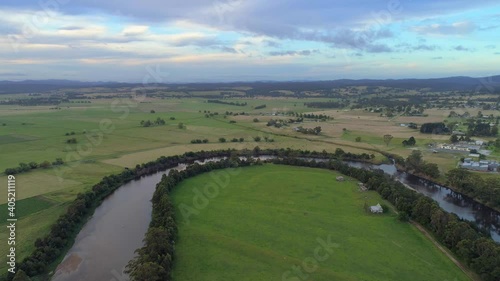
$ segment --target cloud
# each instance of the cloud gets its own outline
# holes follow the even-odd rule
[[[459,45],[452,48],[452,49],[457,51],[461,51],[470,52],[474,51],[474,49],[465,47],[463,45]]]
[[[388,52],[392,52],[392,49],[386,45],[382,44],[372,44],[367,46],[366,46],[365,50],[368,52],[373,53],[379,53]]]
[[[0,19],[0,35],[8,35],[17,34],[21,32],[21,28],[11,23]]]
[[[437,56],[439,57],[433,57],[430,59],[436,60],[440,60],[444,58],[441,56]]]
[[[461,22],[457,22],[450,24],[434,24],[423,26],[414,26],[411,30],[420,34],[443,35],[463,35],[468,34],[474,32],[477,28],[476,24],[472,22],[468,21]]]
[[[272,56],[308,56],[319,53],[321,52],[318,50],[303,50],[297,51],[290,50],[286,51],[277,51],[269,52],[269,55]]]
[[[399,57],[398,52],[422,52],[427,57],[439,58],[430,52],[438,50],[451,51],[482,51],[490,55],[498,49],[483,47],[488,44],[495,44],[494,36],[486,37],[491,31],[481,31],[487,28],[494,28],[495,20],[487,16],[498,5],[496,0],[484,0],[400,1],[401,11],[389,10],[391,1],[362,0],[350,2],[338,0],[276,0],[272,1],[256,0],[142,0],[101,1],[93,0],[49,1],[58,4],[52,8],[50,20],[23,36],[23,27],[31,23],[34,13],[44,12],[38,1],[2,0],[0,4],[0,61],[8,71],[38,75],[58,74],[70,70],[77,78],[80,71],[88,73],[82,77],[121,76],[128,68],[116,69],[116,65],[139,65],[160,63],[175,64],[176,70],[182,65],[185,77],[211,77],[212,71],[200,71],[196,64],[207,63],[206,70],[217,64],[218,72],[226,81],[239,75],[255,75],[261,77],[289,77],[289,64],[295,64],[299,78],[309,68],[319,69],[318,64],[325,63],[325,69],[331,68],[331,53],[336,53],[339,62],[342,52],[352,60],[337,74],[362,77],[385,76],[411,76],[419,71],[425,76],[431,73],[453,73],[491,70],[494,62],[484,61],[485,68],[446,68],[438,69],[422,64],[418,70],[407,71],[407,65],[419,59],[417,55],[401,55],[401,61],[388,61],[392,56]],[[20,35],[19,53],[14,53],[3,34]],[[428,36],[427,35],[457,35],[451,43],[445,36]],[[25,63],[23,69],[10,66],[21,62]],[[470,21],[456,21],[457,15]],[[32,70],[27,62],[37,62]],[[444,56],[443,65],[452,58]],[[260,71],[263,64],[269,72]],[[225,59],[225,69],[219,63]],[[350,74],[344,74],[349,67]]]
[[[133,26],[128,26],[123,29],[122,34],[127,37],[132,36],[137,36],[142,35],[147,33],[149,29],[149,26],[139,25],[131,25]]]
[[[281,43],[278,42],[273,40],[264,40],[263,43],[268,47],[281,47]]]
[[[22,77],[26,76],[26,74],[17,72],[0,72],[0,77]]]
[[[429,51],[433,51],[439,48],[439,47],[435,45],[431,45],[422,44],[412,47],[412,50],[420,50]]]
[[[496,45],[490,44],[491,45],[486,45],[485,48],[488,49],[495,49],[496,47]]]
[[[59,30],[80,30],[84,29],[84,27],[78,26],[64,26],[58,29]]]
[[[305,33],[299,34],[297,39],[329,43],[334,47],[339,48],[346,48],[360,50],[375,53],[392,51],[390,47],[382,43],[376,43],[380,40],[393,37],[393,33],[389,30],[385,29],[379,30],[369,30],[357,31],[350,29],[344,29],[331,33],[325,34]]]
[[[179,47],[188,46],[197,46],[204,47],[208,46],[219,45],[220,43],[214,35],[208,35],[200,33],[186,33],[184,34],[178,34],[169,36],[168,43],[173,46]]]
[[[409,43],[401,43],[396,45],[395,46],[396,50],[407,52],[420,51],[433,51],[438,50],[441,48],[437,45],[433,45],[425,44],[422,43],[417,45],[413,45]],[[426,42],[424,41],[420,40],[423,42]]]
[[[214,48],[226,53],[231,53],[235,54],[239,52],[234,48],[225,46],[218,46],[214,47]]]

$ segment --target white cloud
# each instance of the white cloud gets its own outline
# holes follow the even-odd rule
[[[141,25],[132,25],[124,28],[122,32],[123,36],[135,36],[142,35],[147,33],[149,29],[149,26]]]
[[[464,21],[460,22],[457,22],[449,24],[435,24],[420,26],[413,26],[412,31],[420,34],[443,35],[463,35],[468,34],[474,32],[477,28],[476,24],[472,22],[468,21]]]

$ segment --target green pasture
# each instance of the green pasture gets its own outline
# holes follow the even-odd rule
[[[293,271],[295,266],[311,280],[469,280],[455,265],[415,228],[409,224],[400,222],[393,211],[378,216],[364,211],[364,204],[387,203],[374,192],[359,192],[356,181],[336,182],[337,172],[308,168],[265,165],[251,167],[233,171],[217,171],[186,180],[178,186],[172,194],[179,228],[173,276],[174,280],[300,280],[300,271]],[[218,192],[212,187],[209,199],[204,203],[195,196],[209,185],[219,183]],[[194,208],[195,212],[190,215],[186,213],[187,208]],[[320,241],[329,243],[330,247],[323,247]]]

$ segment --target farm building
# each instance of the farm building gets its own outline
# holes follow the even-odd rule
[[[466,158],[463,163],[459,164],[462,168],[476,171],[485,171],[483,172],[492,171],[497,171],[500,165],[498,162],[494,161],[482,160],[478,162],[474,161],[470,158]]]
[[[370,207],[370,211],[373,213],[383,213],[383,209],[381,205],[380,204],[376,204],[378,205],[372,206]]]

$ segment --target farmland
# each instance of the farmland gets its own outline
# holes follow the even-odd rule
[[[457,267],[415,228],[409,224],[401,223],[393,211],[379,215],[367,213],[364,209],[364,204],[373,205],[386,202],[375,192],[360,192],[355,181],[336,182],[337,173],[317,169],[271,165],[242,168],[215,198],[211,199],[205,209],[198,214],[189,216],[189,225],[180,211],[176,215],[179,219],[179,232],[176,247],[177,260],[174,265],[173,277],[177,280],[211,280],[215,279],[234,280],[296,280],[301,274],[291,269],[296,266],[312,280],[470,280]],[[202,188],[211,179],[209,174],[204,174],[181,183],[172,195],[176,209],[182,204],[189,206],[193,205],[193,190]],[[311,261],[320,240],[329,242],[331,247],[320,253],[329,253],[326,259]]]
[[[0,105],[0,171],[15,167],[20,163],[50,163],[61,157],[65,164],[36,169],[16,175],[18,200],[21,208],[24,200],[33,200],[33,206],[26,210],[19,219],[19,224],[27,235],[21,234],[23,246],[18,248],[18,257],[22,258],[33,250],[34,241],[45,234],[70,201],[79,193],[86,191],[103,177],[157,158],[163,155],[174,155],[190,151],[195,151],[232,148],[239,149],[259,147],[264,148],[286,148],[333,152],[339,148],[354,153],[374,154],[374,162],[388,161],[379,151],[384,151],[406,157],[415,149],[421,150],[426,161],[438,164],[442,174],[455,167],[461,155],[435,154],[426,146],[430,143],[448,141],[449,136],[422,134],[417,130],[401,126],[401,123],[439,122],[448,119],[449,110],[435,108],[425,109],[426,116],[406,116],[399,114],[390,117],[362,108],[319,109],[307,107],[304,103],[339,101],[341,98],[329,98],[314,94],[304,97],[297,97],[285,91],[281,96],[266,96],[250,97],[242,95],[246,89],[233,90],[238,93],[227,99],[234,103],[247,103],[243,106],[213,103],[207,103],[207,99],[220,98],[221,91],[170,92],[165,95],[152,95],[139,100],[131,98],[132,92],[126,89],[115,92],[101,89],[85,89],[81,100],[64,101],[56,106],[40,105],[31,106],[11,105]],[[308,118],[299,123],[281,127],[267,126],[269,121],[296,119],[299,114],[325,115],[332,118],[327,120]],[[299,126],[306,128],[322,127],[321,134],[303,134],[293,129]],[[481,114],[498,116],[498,110],[482,110],[478,108],[467,108],[471,115]],[[155,120],[159,118],[165,120],[166,125],[146,127],[140,125],[142,120]],[[400,142],[413,136],[418,142],[415,147],[404,147]],[[0,206],[5,206],[6,201],[5,190],[1,191]],[[0,272],[5,270],[5,257],[0,257]],[[7,96],[23,99],[29,98],[25,93]],[[387,145],[383,137],[386,133],[394,137]],[[207,143],[190,143],[196,139],[208,139]],[[498,149],[491,154],[491,159],[499,159]],[[0,175],[0,181],[6,182],[6,175]],[[0,250],[5,251],[7,246],[2,243]],[[466,111],[462,109],[453,109],[458,112]],[[487,136],[486,141],[495,139]],[[346,91],[347,96],[354,95]]]

